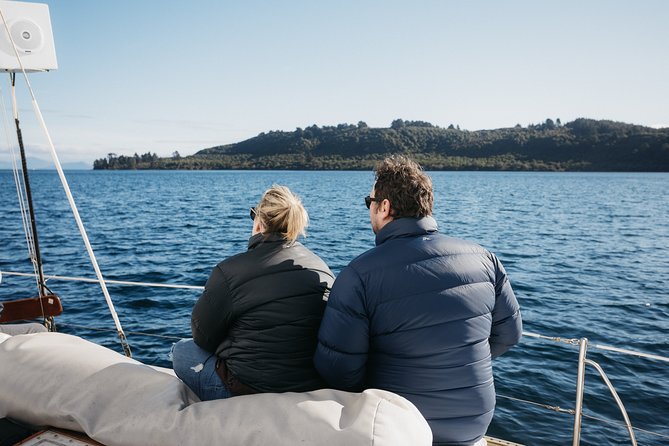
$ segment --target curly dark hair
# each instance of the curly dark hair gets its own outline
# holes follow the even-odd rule
[[[375,198],[389,200],[391,205],[391,214],[392,218],[413,217],[418,218],[432,215],[434,198],[431,179],[423,171],[420,165],[405,156],[394,155],[385,159],[376,166],[375,173],[375,183],[374,190]]]

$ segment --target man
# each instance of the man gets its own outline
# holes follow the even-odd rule
[[[476,244],[442,235],[437,230],[437,222],[432,218],[433,196],[431,180],[416,163],[404,157],[392,157],[383,161],[376,169],[376,180],[370,195],[365,199],[376,240],[376,247],[360,255],[341,271],[332,289],[319,332],[319,342],[314,360],[317,370],[332,387],[357,392],[365,388],[379,388],[395,392],[413,402],[427,420],[432,430],[435,444],[464,445],[485,444],[483,437],[493,416],[495,397],[491,359],[503,354],[520,340],[522,329],[519,307],[504,269],[497,257]]]

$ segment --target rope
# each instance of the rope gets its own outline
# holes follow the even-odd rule
[[[0,9],[0,15],[6,29],[16,57],[31,97],[34,110],[37,118],[47,139],[52,157],[75,219],[88,253],[106,301],[118,332],[118,336],[125,352],[126,356],[131,357],[130,347],[127,342],[119,319],[108,291],[91,245],[73,197],[66,179],[54,145],[38,104],[33,90],[13,39],[4,15]]]

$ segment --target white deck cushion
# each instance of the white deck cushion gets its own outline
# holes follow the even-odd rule
[[[373,389],[360,393],[351,393],[327,389],[305,393],[261,394],[214,401],[202,402],[177,378],[161,369],[144,365],[108,349],[74,336],[55,333],[42,333],[0,338],[0,417],[8,417],[35,425],[47,425],[79,431],[104,444],[111,445],[207,445],[219,444],[236,445],[318,445],[431,445],[431,432],[425,420],[408,400],[389,392]]]

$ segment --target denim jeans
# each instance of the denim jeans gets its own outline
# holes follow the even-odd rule
[[[36,323],[23,323],[21,324],[0,324],[0,333],[4,333],[13,336],[18,335],[45,332],[49,331],[42,324]]]
[[[172,346],[172,353],[173,369],[176,374],[202,401],[227,398],[233,396],[224,385],[216,372],[215,367],[218,357],[214,354],[206,351],[197,346],[192,339],[183,339]]]

